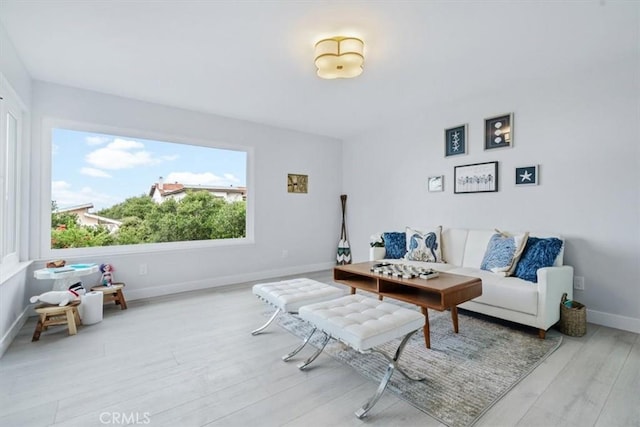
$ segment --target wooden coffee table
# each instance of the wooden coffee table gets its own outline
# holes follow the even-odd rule
[[[372,266],[379,262],[365,262],[334,267],[334,281],[350,287],[352,295],[358,289],[378,294],[380,299],[387,297],[414,304],[420,307],[425,319],[424,334],[426,347],[430,349],[430,337],[428,313],[428,308],[440,311],[450,309],[455,333],[458,333],[458,320],[457,305],[482,295],[482,283],[480,278],[471,277],[446,273],[439,273],[439,277],[428,279],[408,279],[393,277],[370,271]]]

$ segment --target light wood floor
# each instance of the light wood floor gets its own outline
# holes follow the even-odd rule
[[[352,415],[374,391],[377,385],[326,355],[321,355],[308,372],[300,372],[293,363],[283,363],[279,358],[299,343],[298,339],[276,326],[259,336],[251,336],[250,331],[264,322],[266,306],[251,294],[251,282],[227,287],[130,302],[128,311],[107,305],[102,323],[79,328],[77,336],[68,336],[64,327],[53,327],[43,333],[39,342],[30,342],[36,319],[31,317],[0,362],[0,426],[93,426],[134,424],[156,426],[361,426],[440,426],[439,422],[387,392],[363,422]],[[478,422],[478,426],[640,426],[640,340],[638,334],[588,324],[588,335],[581,338],[565,337],[562,346],[500,401]],[[331,284],[331,271],[321,271],[305,276]]]

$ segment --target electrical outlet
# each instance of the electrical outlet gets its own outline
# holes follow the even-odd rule
[[[585,290],[585,281],[584,277],[579,276],[575,276],[573,282],[573,286],[575,290]]]
[[[147,264],[145,263],[139,265],[139,275],[147,275]]]

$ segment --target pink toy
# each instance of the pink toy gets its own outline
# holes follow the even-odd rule
[[[104,286],[112,286],[114,281],[113,273],[114,269],[112,265],[110,264],[101,264],[100,269],[102,273],[101,279],[100,280],[100,284]]]

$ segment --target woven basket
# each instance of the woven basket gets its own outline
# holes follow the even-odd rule
[[[567,293],[564,293],[560,305],[560,331],[566,335],[579,337],[585,335],[586,331],[586,307],[581,303],[574,301],[569,302],[570,306],[566,306],[567,298]]]

